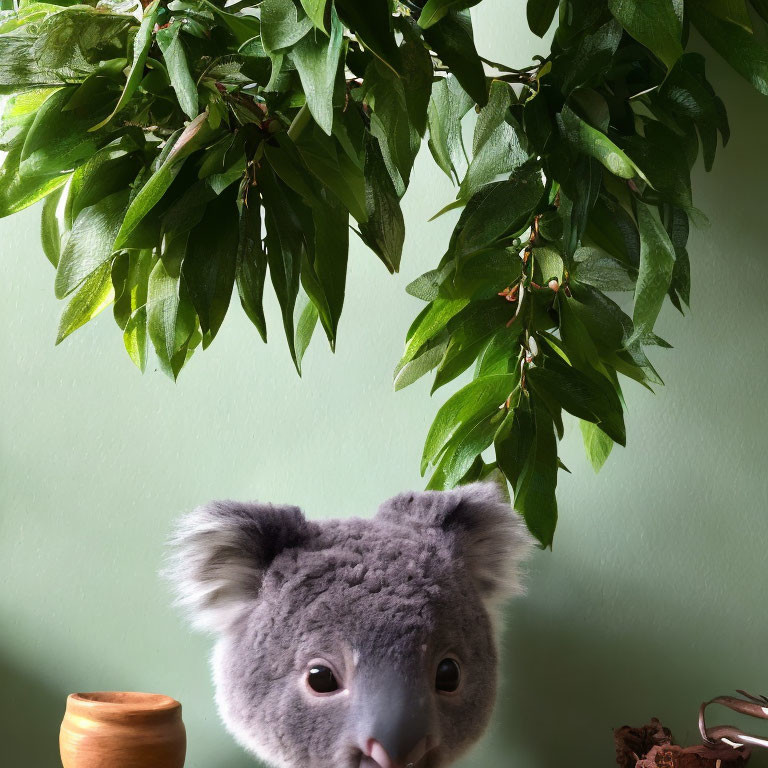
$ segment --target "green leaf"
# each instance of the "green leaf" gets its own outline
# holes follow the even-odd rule
[[[491,445],[498,427],[504,416],[504,411],[497,408],[484,418],[473,419],[455,434],[450,444],[446,449],[428,484],[427,488],[431,490],[439,490],[451,488],[463,482],[466,477],[477,463],[483,451]]]
[[[428,111],[429,147],[436,164],[453,180],[458,181],[461,168],[467,163],[463,145],[461,121],[473,106],[473,101],[461,87],[457,79],[450,74],[448,77],[439,79],[433,86]]]
[[[132,361],[141,372],[145,371],[147,359],[147,310],[146,306],[142,306],[130,317],[124,330],[123,337],[124,345],[127,352]]]
[[[406,286],[406,292],[410,295],[420,299],[426,302],[431,302],[439,297],[441,286],[454,270],[454,266],[450,264],[438,269],[428,271],[414,280]]]
[[[115,241],[115,249],[123,247],[130,235],[154,206],[159,202],[180,170],[182,161],[188,156],[206,144],[215,133],[210,127],[207,111],[191,121],[180,134],[175,142],[169,141],[165,151],[158,159],[158,164],[151,176],[131,202]]]
[[[313,26],[312,20],[299,10],[293,0],[266,0],[260,5],[261,15],[261,38],[265,51],[270,54],[283,49],[290,48],[305,36]]]
[[[441,286],[439,295],[456,298],[465,297],[475,300],[482,299],[492,299],[492,309],[500,308],[506,312],[510,307],[510,303],[497,301],[499,290],[511,285],[520,277],[519,249],[496,247],[482,250],[454,262],[455,272],[447,277]],[[499,318],[499,322],[505,322],[510,318],[506,316]]]
[[[155,0],[144,9],[144,15],[140,26],[133,41],[133,58],[127,78],[125,86],[116,106],[108,116],[90,129],[92,131],[97,131],[111,121],[125,106],[135,93],[144,75],[144,67],[152,40],[152,36],[159,9],[159,0]]]
[[[748,32],[752,32],[752,23],[750,15],[746,5],[746,0],[699,0],[698,6],[704,11],[713,15],[718,18],[732,22],[743,28]]]
[[[271,280],[281,308],[285,332],[294,364],[300,369],[295,342],[294,311],[299,291],[302,254],[307,247],[306,238],[311,236],[311,231],[304,226],[303,219],[307,212],[301,201],[274,173],[270,167],[263,165],[257,177],[264,202],[266,237],[265,243]]]
[[[263,306],[263,298],[267,265],[266,253],[262,245],[261,234],[261,212],[260,201],[257,193],[252,193],[247,200],[247,204],[241,204],[240,211],[239,241],[237,258],[236,281],[242,307],[251,321],[257,329],[263,341],[267,340],[266,321]]]
[[[689,3],[686,7],[690,15],[691,21],[704,38],[736,71],[749,81],[761,94],[768,95],[768,48],[753,35],[738,24],[715,16],[708,12],[704,4]]]
[[[118,253],[112,261],[112,280],[115,291],[115,300],[113,310],[113,314],[116,324],[123,331],[131,314],[138,305],[134,305],[133,300],[135,294],[138,299],[138,294],[135,289],[141,271],[138,266],[146,252],[142,251]],[[145,284],[148,278],[148,271],[142,277]]]
[[[665,222],[665,227],[675,250],[675,263],[669,291],[670,298],[678,310],[683,312],[681,302],[690,307],[690,293],[691,281],[689,256],[686,248],[689,236],[690,224],[687,214],[679,209],[672,208]]]
[[[301,375],[303,357],[310,343],[316,327],[319,315],[316,305],[302,292],[300,292],[295,311],[295,362],[298,374]]]
[[[46,100],[58,90],[54,88],[46,88],[22,92],[10,96],[3,100],[2,109],[0,113],[0,149],[7,152],[12,152],[22,148],[30,128],[33,123],[37,113]]]
[[[571,323],[571,315],[578,319],[579,323],[589,336],[589,341],[580,338],[582,350],[572,350],[571,340],[564,338],[574,364],[588,372],[592,368],[605,372],[604,368],[596,358],[600,355],[604,356],[622,348],[624,342],[633,332],[633,321],[607,296],[599,290],[588,284],[579,282],[572,276],[569,285],[572,297],[560,300],[561,326]],[[590,354],[600,352],[590,359]],[[587,368],[579,364],[586,362]]]
[[[488,343],[487,335],[492,332],[489,328],[488,334],[484,334],[479,338],[470,341],[457,339],[457,335],[453,333],[449,345],[437,371],[431,390],[431,394],[435,393],[439,388],[453,381],[470,368]]]
[[[127,58],[121,57],[102,62],[98,70],[86,76],[82,83],[75,85],[70,99],[64,108],[66,112],[85,109],[98,103],[98,117],[103,117],[110,112],[122,93],[124,86],[125,71],[129,63]]]
[[[392,27],[391,0],[366,0],[365,4],[357,0],[336,0],[336,8],[345,26],[352,30],[363,45],[396,72],[399,68],[399,57]]]
[[[422,474],[426,471],[427,465],[436,463],[448,444],[456,437],[462,438],[479,424],[490,418],[504,408],[505,402],[517,385],[517,374],[502,374],[474,380],[453,395],[439,410],[429,432],[425,445],[422,458]]]
[[[528,0],[527,5],[527,16],[529,28],[539,37],[544,37],[551,25],[559,5],[559,0]]]
[[[606,433],[619,442],[624,442],[625,436],[621,404],[605,396],[603,388],[596,387],[592,378],[564,362],[559,356],[550,355],[545,357],[543,363],[529,369],[526,377],[538,398],[549,410],[556,419],[561,408],[583,420],[599,424]],[[616,423],[621,424],[617,430],[613,428]]]
[[[636,267],[639,265],[640,249],[639,235],[634,217],[627,212],[622,206],[602,194],[597,200],[590,213],[586,234],[592,243],[615,256],[624,262]]]
[[[360,223],[360,235],[367,246],[373,250],[391,272],[395,272],[399,270],[405,236],[405,224],[397,193],[382,156],[379,142],[367,136],[365,154],[365,182],[367,221]]]
[[[32,52],[32,41],[25,30],[20,30],[18,34],[7,33],[0,36],[0,92],[6,92],[11,89],[19,89],[63,85],[65,81],[58,73],[44,69],[35,58]]]
[[[176,20],[168,27],[160,29],[156,34],[156,39],[161,51],[168,70],[170,81],[182,110],[190,119],[194,119],[198,113],[198,96],[197,87],[190,73],[187,57],[180,35],[182,27],[182,21]]]
[[[560,331],[562,351],[571,365],[589,378],[596,403],[607,403],[606,407],[600,407],[599,420],[603,429],[620,445],[626,445],[626,431],[618,381],[609,366],[622,364],[622,369],[630,370],[628,366],[623,364],[620,356],[625,353],[621,348],[624,332],[620,322],[617,328],[613,318],[608,317],[605,307],[586,306],[574,298],[560,299]],[[603,302],[611,301],[603,296]]]
[[[328,0],[301,0],[302,6],[307,15],[318,29],[322,30],[327,33],[327,29],[325,20],[327,11]]]
[[[462,10],[478,4],[481,0],[427,0],[421,11],[418,21],[419,26],[426,29],[432,26],[453,10]]]
[[[290,138],[287,133],[278,133],[274,138],[274,142],[264,146],[264,153],[267,160],[275,172],[292,190],[300,195],[308,203],[316,198],[318,191],[318,186],[314,181],[307,165],[313,158],[313,152],[301,153],[296,145]],[[322,177],[334,185],[339,181],[343,181],[343,175],[338,163],[332,162],[334,148],[331,143],[330,147],[332,154],[328,155],[322,155],[322,150],[316,148],[314,152],[323,156],[327,167],[323,169]],[[314,166],[314,175],[317,179],[317,166]]]
[[[238,212],[234,198],[231,194],[223,194],[209,204],[201,221],[191,232],[182,266],[182,272],[194,307],[199,317],[201,330],[203,334],[203,347],[207,348],[215,337],[229,308],[235,281],[239,236]]]
[[[439,365],[447,348],[448,342],[447,338],[440,341],[428,342],[425,350],[412,360],[399,363],[393,374],[395,392],[403,389],[421,378]]]
[[[31,205],[64,185],[69,179],[69,175],[59,174],[50,174],[37,177],[22,177],[19,172],[23,148],[30,126],[34,121],[36,112],[49,96],[51,91],[34,91],[11,97],[6,104],[0,119],[0,166],[0,217],[7,216]]]
[[[514,94],[509,84],[499,80],[492,80],[490,88],[488,104],[480,110],[474,130],[472,151],[475,157],[492,138],[494,133],[500,128],[511,115],[510,110]]]
[[[677,63],[652,100],[680,120],[692,120],[698,129],[701,138],[706,171],[710,170],[715,157],[718,130],[722,136],[723,146],[727,143],[730,133],[727,115],[722,101],[715,94],[705,77],[705,64],[704,57],[696,53],[686,53]]]
[[[629,34],[650,50],[666,65],[667,69],[671,69],[683,52],[681,41],[681,24],[675,12],[672,0],[607,0],[612,13]]]
[[[126,133],[103,147],[75,170],[68,187],[64,219],[69,226],[83,209],[98,202],[103,199],[130,186],[141,169],[143,157],[139,155],[143,141],[143,136],[132,133]]]
[[[524,134],[508,111],[511,105],[512,91],[507,83],[497,80],[492,82],[488,104],[481,110],[476,126],[473,147],[473,158],[461,186],[459,197],[467,200],[484,185],[497,180],[518,168],[529,158],[529,152],[523,147],[527,143]]]
[[[172,378],[176,378],[182,362],[186,356],[185,347],[196,327],[197,321],[184,281],[181,277],[181,269],[190,238],[189,231],[172,237],[167,243],[162,258],[157,260],[149,276],[147,294],[147,326],[149,335],[161,366]]]
[[[603,171],[598,160],[582,155],[573,165],[568,176],[561,181],[559,214],[563,222],[563,252],[567,264],[574,254],[587,227],[603,182]]]
[[[535,281],[542,285],[549,283],[552,279],[556,279],[560,284],[563,280],[564,274],[564,266],[562,257],[559,251],[554,246],[542,246],[533,248],[533,261]]]
[[[204,151],[200,161],[197,175],[199,179],[206,179],[228,173],[231,168],[238,164],[244,152],[245,136],[243,130],[234,135],[228,133]]]
[[[663,302],[669,288],[675,263],[675,251],[668,235],[656,217],[646,205],[638,201],[637,208],[641,240],[641,257],[635,297],[633,319],[635,330],[633,337],[627,343],[627,347],[636,339],[641,338],[652,332]]]
[[[634,290],[637,279],[637,269],[632,265],[625,262],[600,248],[590,246],[579,248],[574,254],[572,274],[578,280],[589,284],[602,291],[627,291]]]
[[[452,11],[437,23],[424,31],[425,39],[443,62],[455,76],[466,93],[480,106],[485,106],[488,100],[486,80],[484,68],[474,43],[471,19],[468,11],[457,12]]]
[[[402,365],[414,359],[423,345],[429,341],[445,328],[449,321],[470,302],[466,299],[436,299],[429,307],[427,311],[421,318],[418,325],[410,336],[400,364]]]
[[[28,24],[37,23],[43,20],[49,15],[60,10],[60,6],[48,3],[32,2],[15,5],[13,0],[3,0],[0,4],[0,10],[5,11],[0,18],[0,34],[12,32]]]
[[[581,432],[586,453],[596,473],[599,472],[607,460],[612,450],[614,443],[596,424],[582,420],[580,423]]]
[[[623,31],[620,23],[612,18],[594,31],[589,31],[578,37],[574,45],[553,60],[552,76],[562,81],[561,92],[566,96],[576,87],[600,81],[605,73],[609,69],[622,37]]]
[[[378,60],[373,60],[366,70],[365,77],[366,90],[365,98],[371,110],[370,132],[378,139],[386,166],[393,179],[398,195],[402,196],[407,188],[412,167],[421,143],[421,137],[411,122],[409,115],[404,81]]]
[[[568,103],[572,110],[587,123],[605,134],[609,129],[611,117],[609,104],[605,97],[596,90],[586,87],[582,87],[573,90],[568,97]]]
[[[604,134],[580,118],[569,106],[565,105],[557,119],[561,133],[565,139],[575,150],[593,158],[597,160],[609,171],[620,178],[629,179],[639,176],[643,177],[642,173],[631,159]]]
[[[314,225],[314,244],[312,260],[307,259],[308,270],[302,271],[302,281],[306,291],[319,311],[319,315],[332,347],[335,348],[337,329],[344,303],[348,253],[349,249],[349,215],[345,208],[334,199],[327,197],[318,204],[313,205],[312,214]]]
[[[37,112],[26,138],[21,156],[20,173],[22,177],[43,176],[72,170],[77,164],[93,155],[110,137],[110,131],[89,132],[93,122],[104,114],[103,103],[99,101],[110,92],[111,86],[107,78],[100,78],[105,82],[92,102],[83,107],[66,113],[66,119],[62,119],[62,114],[76,89],[72,87],[62,88],[47,99]]]
[[[128,198],[128,190],[122,190],[82,210],[77,217],[62,253],[58,264],[55,283],[55,291],[57,298],[63,298],[76,289],[78,285],[109,261],[114,251],[113,244],[125,214]]]
[[[88,276],[65,309],[60,320],[56,341],[57,345],[73,332],[88,322],[97,315],[113,301],[114,293],[111,278],[111,267],[108,261],[102,264]]]
[[[511,485],[513,492],[517,492],[531,448],[535,445],[535,422],[530,407],[530,399],[516,393],[517,396],[510,399],[510,408],[496,434],[494,440],[497,464]]]
[[[211,187],[210,178],[190,184],[179,198],[165,208],[161,217],[161,226],[162,236],[166,237],[188,231],[199,224],[205,214],[208,204],[218,196],[216,191]]]
[[[105,10],[80,5],[51,14],[38,24],[34,24],[34,31],[24,28],[0,36],[0,92],[15,91],[44,86],[53,86],[81,80],[97,69],[104,50],[108,50],[114,41],[123,39],[124,34],[135,21],[134,16],[111,13]]]
[[[530,450],[521,481],[515,490],[514,506],[523,516],[530,531],[541,543],[543,547],[552,546],[558,517],[558,509],[556,497],[557,473],[559,466],[556,437],[553,423],[545,409],[535,401],[532,406],[535,417],[535,442]]]
[[[61,249],[61,238],[62,234],[57,212],[58,207],[61,201],[62,188],[61,187],[46,198],[43,207],[41,219],[41,235],[42,245],[45,255],[54,267],[58,265]]]
[[[645,126],[644,136],[636,135],[626,137],[623,141],[627,154],[642,168],[653,189],[662,199],[693,214],[690,172],[689,165],[685,155],[685,149],[678,134],[657,121],[648,121]],[[690,133],[695,137],[695,131]]]
[[[496,456],[498,465],[512,485],[514,493],[514,507],[523,516],[530,531],[544,547],[552,546],[558,515],[556,496],[557,474],[559,465],[554,424],[551,416],[543,405],[531,396],[530,402],[524,401],[507,416],[495,439]]]
[[[750,0],[751,4],[760,16],[764,21],[768,21],[768,0]]]
[[[260,34],[262,27],[259,19],[252,15],[229,13],[208,0],[195,0],[195,5],[199,3],[222,21],[233,35],[238,45],[242,45],[251,40],[256,36]],[[187,15],[186,22],[187,29],[190,30],[192,26],[192,18]],[[201,36],[205,37],[205,31]]]
[[[518,329],[513,327],[500,329],[494,334],[489,343],[483,350],[477,360],[475,371],[475,378],[496,374],[507,373],[518,367],[519,359],[519,345],[516,339]]]
[[[123,341],[126,351],[134,364],[142,372],[146,369],[147,355],[147,306],[148,284],[153,262],[153,252],[148,249],[119,254],[112,260],[112,283],[115,289],[115,298],[113,312],[116,322],[123,332]]]
[[[314,119],[327,135],[331,136],[334,118],[333,111],[333,94],[338,70],[343,39],[343,28],[332,5],[331,14],[330,39],[313,31],[303,37],[293,49],[292,56],[300,77],[308,105]]]
[[[543,193],[543,187],[540,168],[534,163],[530,163],[515,170],[508,181],[486,185],[471,199],[457,225],[454,252],[458,254],[468,254],[489,246],[506,234],[516,232],[529,221]]]
[[[290,156],[290,161],[293,165],[293,176],[289,184],[304,197],[311,196],[305,175],[307,169],[336,195],[358,222],[365,222],[368,217],[366,198],[367,180],[357,158],[353,159],[339,145],[335,136],[329,137],[318,127],[312,126],[312,130],[306,128],[295,144],[301,159],[298,164],[289,139],[278,139],[279,144]],[[273,155],[267,149],[267,157],[272,159]]]
[[[399,27],[403,35],[403,41],[399,49],[400,57],[400,76],[405,85],[405,97],[407,110],[410,122],[420,137],[424,136],[427,127],[428,111],[434,79],[434,69],[431,56],[416,26],[401,18]]]

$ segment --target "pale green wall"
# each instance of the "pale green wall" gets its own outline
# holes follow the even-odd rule
[[[409,232],[402,274],[393,278],[357,243],[352,254],[348,299],[335,358],[319,342],[308,352],[303,381],[294,375],[270,299],[273,342],[265,348],[236,306],[211,350],[197,357],[176,386],[155,371],[141,377],[131,366],[109,314],[54,349],[59,306],[53,297],[53,274],[38,245],[36,209],[0,223],[3,275],[0,285],[0,397],[3,403],[0,484],[0,764],[37,768],[57,766],[57,728],[67,691],[88,689],[135,689],[167,692],[182,700],[189,734],[189,768],[243,768],[252,764],[221,728],[213,708],[207,661],[210,641],[190,633],[169,607],[169,596],[156,575],[171,521],[182,512],[215,496],[297,502],[315,517],[372,513],[380,500],[403,489],[422,486],[417,467],[421,443],[435,408],[425,384],[393,394],[390,375],[418,302],[403,293],[408,281],[438,261],[450,222],[424,223],[452,193],[425,153],[405,202]],[[629,448],[617,451],[597,478],[583,459],[578,432],[571,423],[561,454],[574,473],[560,481],[561,518],[554,553],[538,553],[532,568],[530,595],[512,609],[504,648],[505,680],[493,733],[463,766],[534,768],[613,764],[611,728],[659,716],[683,739],[695,739],[695,714],[701,699],[739,687],[768,693],[765,548],[768,541],[768,418],[766,414],[765,191],[768,102],[718,64],[711,77],[728,102],[735,137],[711,174],[695,173],[696,204],[708,213],[712,227],[693,234],[693,313],[687,320],[667,310],[660,331],[677,349],[653,356],[668,383],[656,396],[627,385]],[[493,56],[524,63],[538,47],[524,26],[523,1],[516,0],[513,29],[503,0],[485,0],[477,14],[479,44]]]

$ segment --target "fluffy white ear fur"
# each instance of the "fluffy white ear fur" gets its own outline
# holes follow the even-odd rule
[[[485,602],[491,607],[497,607],[509,599],[525,592],[521,566],[530,556],[534,542],[524,521],[503,498],[497,485],[493,483],[478,483],[456,489],[457,503],[454,511],[447,519],[448,526],[459,528],[466,563]]]
[[[309,537],[311,529],[300,510],[296,507],[224,501],[201,506],[181,519],[171,539],[169,563],[164,573],[171,582],[177,594],[177,601],[197,628],[216,633],[225,632],[258,596],[264,572],[276,555],[287,548],[301,545]]]
[[[317,531],[316,524],[308,523],[298,507],[224,501],[201,506],[181,519],[171,540],[171,553],[165,574],[173,584],[179,603],[196,627],[215,633],[224,633],[258,597],[264,572],[283,549],[303,546]],[[384,503],[378,512],[377,519],[411,527],[416,531],[425,527],[438,528],[453,538],[457,551],[462,557],[481,598],[491,612],[508,599],[524,592],[521,567],[532,549],[533,541],[522,519],[514,512],[493,483],[477,483],[451,491],[402,494]]]

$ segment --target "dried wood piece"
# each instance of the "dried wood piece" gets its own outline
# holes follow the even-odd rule
[[[739,768],[747,764],[750,756],[749,747],[743,747],[737,750],[725,745],[688,747],[684,748],[673,744],[672,734],[669,729],[663,727],[659,720],[655,718],[649,724],[639,728],[624,726],[614,732],[617,760],[617,764],[622,768]]]

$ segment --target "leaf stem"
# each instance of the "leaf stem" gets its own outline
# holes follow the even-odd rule
[[[498,70],[509,73],[521,74],[528,74],[541,68],[542,64],[533,64],[528,67],[520,69],[513,68],[506,65],[491,60],[484,57],[480,56],[481,61]]]
[[[308,124],[311,118],[311,114],[307,104],[305,103],[301,108],[293,120],[287,132],[289,138],[294,141],[298,139]]]

